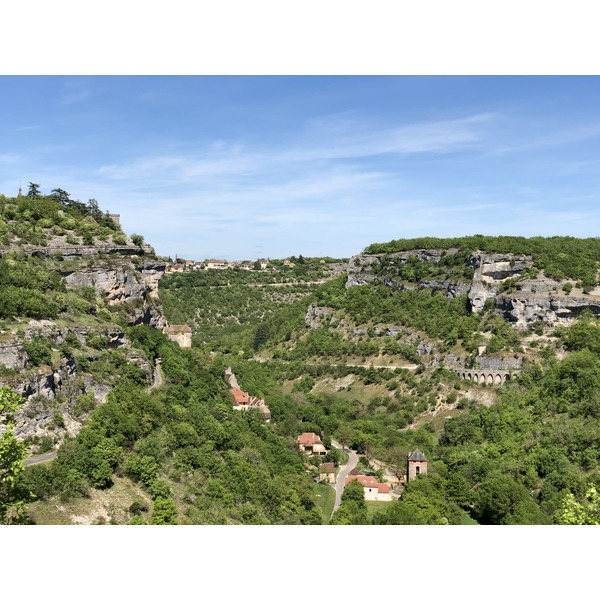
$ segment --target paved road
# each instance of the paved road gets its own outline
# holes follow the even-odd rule
[[[338,509],[341,504],[341,498],[345,485],[345,481],[348,474],[353,468],[355,468],[358,462],[358,457],[355,452],[349,449],[343,449],[343,451],[349,455],[348,463],[341,468],[337,476],[336,483],[334,487],[336,491],[336,499],[334,507],[334,512]],[[332,446],[338,449],[342,450],[342,446],[334,440],[332,440]]]
[[[41,455],[28,458],[23,461],[23,466],[28,466],[39,463],[54,460],[57,456],[57,450],[49,453]]]
[[[148,388],[147,391],[149,393],[153,390],[158,388],[162,386],[163,382],[162,375],[160,367],[160,359],[157,359],[154,374],[154,381],[153,385]]]

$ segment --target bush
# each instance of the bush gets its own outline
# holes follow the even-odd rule
[[[65,426],[63,414],[61,412],[57,411],[54,415],[52,423],[57,426],[62,428]]]
[[[138,498],[131,504],[129,508],[129,512],[134,515],[141,515],[142,512],[147,512],[148,508],[147,504],[140,498]]]
[[[139,247],[143,247],[142,246],[144,242],[144,237],[140,235],[134,233],[131,237],[132,242]]]
[[[25,344],[25,349],[28,357],[28,361],[34,366],[39,366],[43,364],[49,365],[51,362],[51,352],[49,347],[50,341],[39,336],[35,336],[32,340],[31,343]]]

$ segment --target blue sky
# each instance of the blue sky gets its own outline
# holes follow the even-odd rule
[[[373,242],[416,236],[503,235],[548,235],[597,236],[600,228],[600,81],[599,77],[553,76],[370,76],[81,76],[0,76],[0,193],[10,196],[33,180],[46,193],[58,186],[84,202],[95,197],[103,209],[120,213],[125,232],[143,234],[160,255],[229,259],[282,258],[291,255],[349,257]]]

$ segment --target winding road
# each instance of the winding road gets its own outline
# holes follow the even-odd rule
[[[332,446],[344,452],[349,455],[348,463],[342,467],[338,473],[335,486],[332,485],[336,491],[336,499],[333,511],[335,512],[341,504],[341,498],[345,485],[346,478],[350,471],[355,468],[358,462],[358,455],[352,450],[343,448],[339,443],[334,440],[331,440]]]
[[[160,366],[160,358],[157,358],[156,361],[154,375],[154,381],[153,385],[146,389],[147,393],[149,393],[153,390],[158,388],[162,386],[163,380],[161,371]]]

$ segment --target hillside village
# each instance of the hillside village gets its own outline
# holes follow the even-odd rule
[[[262,258],[255,261],[246,260],[229,262],[224,260],[212,259],[206,259],[203,261],[197,261],[177,258],[174,262],[168,263],[167,269],[166,273],[179,272],[184,272],[208,270],[219,270],[236,269],[249,271],[254,270],[264,270],[268,268],[274,269],[277,268],[274,264],[270,264],[270,260]],[[289,258],[282,261],[277,261],[282,263],[282,266],[293,268],[294,264]]]

